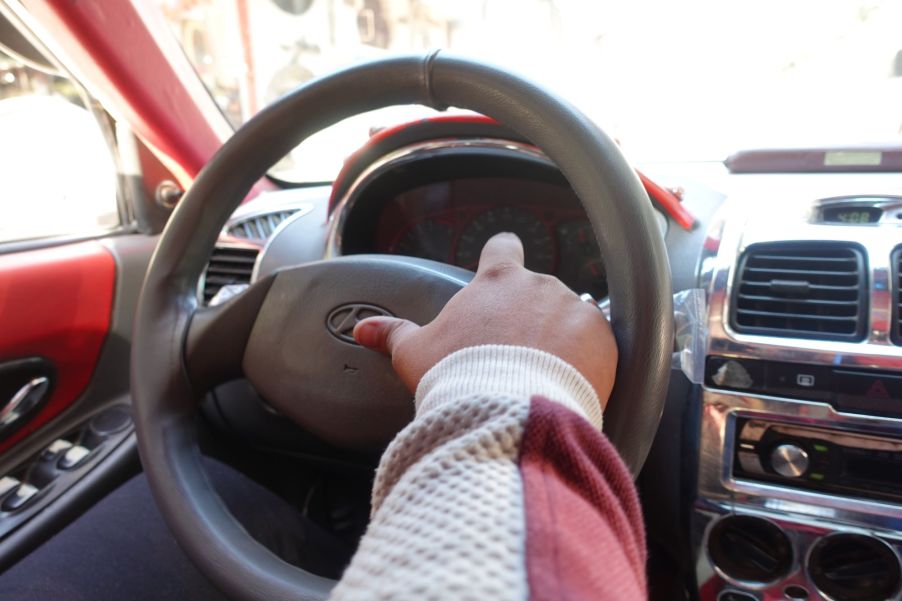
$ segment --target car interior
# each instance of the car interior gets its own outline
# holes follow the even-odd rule
[[[649,599],[711,601],[881,601],[902,598],[902,110],[902,48],[901,10],[892,2],[844,1],[842,11],[807,2],[802,12],[825,54],[835,25],[848,58],[855,43],[887,60],[861,76],[861,95],[836,92],[851,114],[848,123],[822,107],[798,102],[816,125],[817,139],[733,146],[713,159],[635,160],[628,129],[583,112],[587,100],[533,65],[465,52],[472,9],[404,0],[66,1],[0,0],[0,154],[6,185],[0,227],[0,581],[27,587],[41,550],[77,535],[85,576],[110,580],[101,590],[114,591],[121,564],[95,569],[92,558],[110,541],[90,534],[116,495],[145,486],[147,523],[122,524],[133,539],[157,521],[198,572],[228,599],[324,599],[342,573],[370,519],[370,492],[382,449],[413,418],[412,398],[384,357],[356,345],[346,320],[388,314],[427,324],[473,276],[483,245],[498,232],[513,232],[523,241],[526,268],[554,276],[609,315],[620,349],[616,383],[605,416],[605,431],[636,479],[647,533]],[[301,553],[291,557],[255,533],[254,521],[279,519],[228,499],[219,474],[225,466],[303,519]],[[480,3],[474,23],[523,18],[523,27],[565,31],[573,10],[567,2]],[[679,126],[699,133],[747,120],[784,129],[777,100],[730,101],[736,90],[718,83],[725,110]],[[620,94],[648,124],[642,135],[666,137],[651,112],[658,103],[683,107],[696,92],[662,81],[653,100],[616,84],[599,96]],[[775,4],[753,7],[728,2],[788,35]],[[781,74],[773,93],[800,94],[811,80]],[[879,100],[864,102],[871,76],[887,84]],[[830,54],[831,88],[843,86],[839,55]],[[693,148],[694,137],[676,135],[660,146]],[[809,60],[803,34],[784,46]],[[896,120],[875,135],[884,108]],[[766,43],[750,59],[769,66]],[[663,45],[647,60],[667,62]],[[830,12],[818,30],[816,10]],[[735,81],[758,76],[740,69]],[[591,43],[607,49],[604,33]]]

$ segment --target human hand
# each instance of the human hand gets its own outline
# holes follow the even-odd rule
[[[560,358],[576,368],[594,388],[604,409],[614,383],[618,352],[612,330],[604,315],[592,304],[583,301],[555,277],[528,271],[524,266],[524,250],[521,242],[515,234],[503,233],[492,237],[483,248],[476,277],[452,298],[432,322],[421,327],[407,320],[390,317],[373,317],[357,323],[353,334],[358,344],[390,355],[395,372],[412,392],[428,370],[449,354],[467,347],[489,344],[524,346],[542,350]]]

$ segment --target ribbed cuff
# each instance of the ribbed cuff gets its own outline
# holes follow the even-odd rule
[[[591,385],[576,368],[552,354],[528,347],[500,345],[483,345],[465,348],[450,354],[430,369],[419,383],[415,397],[416,412],[418,416],[438,407],[472,395],[502,394],[526,398],[539,395],[564,406],[584,417],[597,429],[602,429],[602,414],[599,398]]]

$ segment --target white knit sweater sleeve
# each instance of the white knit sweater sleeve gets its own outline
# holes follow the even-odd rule
[[[330,597],[336,600],[408,599],[465,599],[522,600],[528,597],[525,563],[525,520],[522,481],[516,463],[532,396],[539,395],[557,402],[588,419],[599,430],[602,422],[599,400],[589,382],[571,365],[548,353],[524,347],[489,345],[462,349],[439,362],[422,379],[415,395],[416,417],[389,445],[378,468],[373,493],[371,522],[349,567]]]

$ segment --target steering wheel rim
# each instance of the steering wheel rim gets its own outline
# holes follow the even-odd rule
[[[220,501],[203,471],[193,413],[205,387],[187,366],[189,326],[197,317],[196,285],[224,223],[259,178],[282,157],[308,136],[348,116],[392,105],[419,104],[438,109],[454,106],[474,110],[502,122],[540,148],[563,172],[585,208],[604,257],[617,257],[606,262],[612,309],[612,324],[620,351],[617,379],[605,417],[605,429],[634,475],[638,473],[656,431],[669,382],[672,341],[672,294],[668,260],[651,204],[634,171],[623,158],[614,142],[574,107],[533,84],[500,69],[458,57],[435,53],[424,56],[399,57],[356,66],[304,85],[267,107],[236,132],[207,164],[172,215],[155,252],[144,283],[137,312],[132,359],[132,387],[140,456],[154,497],[169,526],[193,562],[224,592],[239,599],[297,600],[325,598],[334,582],[284,563],[251,538]],[[262,282],[255,293],[240,296],[228,311],[238,314],[256,311],[270,284]],[[246,338],[254,319],[245,320],[244,330],[229,333],[236,339],[221,349],[222,356],[241,357],[241,338]]]

